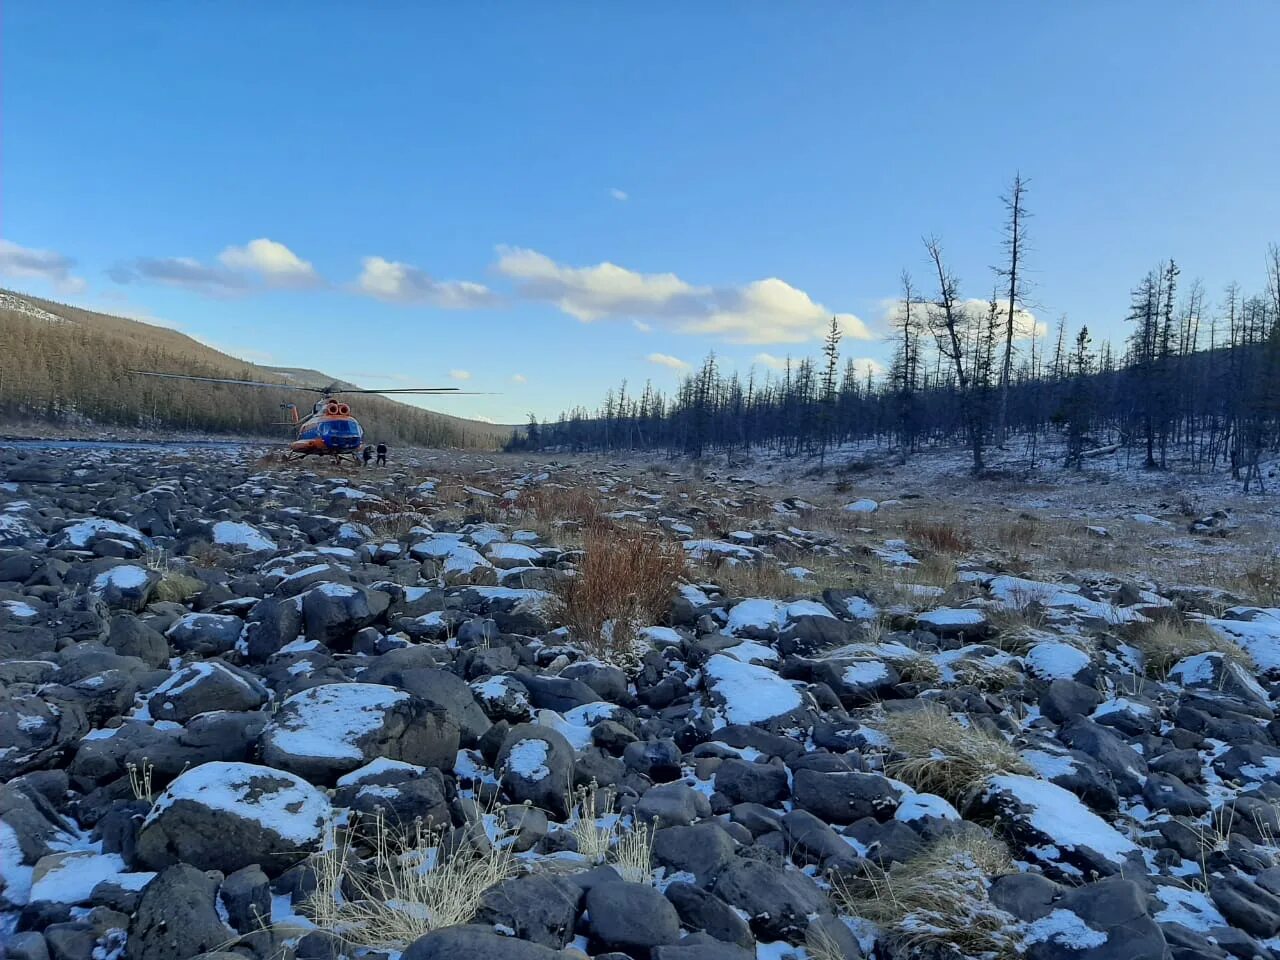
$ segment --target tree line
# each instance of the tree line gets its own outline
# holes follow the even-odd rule
[[[1070,467],[1098,454],[1125,451],[1151,469],[1164,469],[1174,456],[1197,471],[1227,469],[1248,488],[1263,484],[1259,462],[1280,444],[1280,247],[1268,248],[1260,292],[1247,294],[1234,282],[1212,303],[1199,281],[1182,286],[1182,269],[1170,258],[1138,279],[1124,313],[1128,332],[1122,344],[1096,343],[1086,324],[1071,330],[1064,317],[1051,334],[1029,312],[1027,180],[1016,175],[1004,196],[1003,251],[986,298],[966,297],[937,237],[924,239],[925,281],[903,271],[900,294],[890,312],[892,360],[879,374],[840,359],[841,328],[834,317],[819,358],[788,359],[780,373],[725,373],[712,353],[668,395],[648,384],[637,394],[624,382],[594,411],[580,407],[512,434],[508,449],[649,450],[688,455],[763,448],[791,456],[826,458],[834,446],[870,442],[892,447],[903,460],[926,446],[964,444],[974,473],[984,472],[990,447],[1023,452],[1032,465],[1052,452]]]
[[[291,416],[280,401],[294,401],[302,413],[308,412],[315,395],[139,377],[128,371],[139,369],[202,376],[283,382],[279,375],[221,353],[173,330],[25,296],[7,294],[0,306],[0,419],[31,420],[81,426],[108,426],[214,434],[292,439]],[[416,446],[495,448],[504,437],[492,430],[376,396],[362,396],[355,412],[369,440]]]

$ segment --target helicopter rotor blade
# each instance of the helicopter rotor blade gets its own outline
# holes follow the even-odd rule
[[[376,390],[368,389],[341,390],[336,392],[343,394],[361,394],[370,395],[393,394],[439,396],[448,397],[453,396],[492,395],[488,392],[462,391],[457,388],[405,388],[401,389]]]
[[[285,384],[227,378],[206,377],[139,370],[130,370],[130,374],[153,377],[199,382],[251,386],[251,387],[300,391],[324,394],[324,389],[291,384]]]

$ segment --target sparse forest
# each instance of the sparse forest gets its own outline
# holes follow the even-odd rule
[[[176,331],[21,295],[3,294],[0,313],[0,418],[78,425],[92,425],[286,439],[291,435],[282,401],[292,401],[307,411],[314,396],[301,391],[297,394],[130,376],[128,370],[141,369],[205,376],[288,382],[278,371],[243,362],[208,347]],[[437,447],[497,447],[505,436],[494,427],[433,413],[376,396],[360,397],[357,414],[369,437],[398,444]]]
[[[899,297],[889,316],[893,360],[880,376],[839,357],[840,329],[834,318],[819,358],[790,359],[778,373],[724,373],[712,354],[668,396],[648,383],[638,393],[624,384],[608,393],[598,410],[573,409],[554,422],[532,422],[508,441],[511,449],[650,450],[693,456],[755,447],[824,460],[833,446],[869,441],[896,449],[902,459],[927,446],[962,443],[969,451],[974,472],[983,472],[991,445],[1035,463],[1052,454],[1077,467],[1091,456],[1126,450],[1151,469],[1163,469],[1175,458],[1199,471],[1228,470],[1248,488],[1261,484],[1259,461],[1280,446],[1280,246],[1268,249],[1259,293],[1247,293],[1234,282],[1212,299],[1199,281],[1183,284],[1181,267],[1170,258],[1137,280],[1128,306],[1116,304],[1128,332],[1122,344],[1094,340],[1087,323],[1074,326],[1063,317],[1051,331],[1033,320],[1027,306],[1027,181],[1018,176],[1006,194],[1003,254],[989,298],[975,300],[950,270],[941,240],[923,241],[928,280],[918,281],[904,270]]]

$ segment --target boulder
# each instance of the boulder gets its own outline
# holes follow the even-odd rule
[[[331,811],[326,795],[291,773],[247,763],[212,762],[190,769],[175,779],[158,798],[140,830],[136,850],[140,862],[155,870],[181,862],[203,869],[230,873],[258,863],[269,876],[276,876],[320,846]]]
[[[405,691],[378,684],[360,683],[333,683],[308,688],[285,699],[262,735],[262,752],[265,763],[326,784],[380,756],[428,767],[451,769],[459,746],[458,727],[446,714]]]

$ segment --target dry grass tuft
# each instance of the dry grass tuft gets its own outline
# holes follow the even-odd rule
[[[904,682],[922,683],[929,685],[936,685],[942,680],[942,671],[934,659],[930,656],[897,643],[890,643],[878,647],[875,651],[875,655],[891,664]],[[880,643],[887,629],[883,617],[868,623],[868,635],[878,634],[870,643]]]
[[[909,520],[905,526],[907,538],[926,545],[935,552],[954,555],[962,555],[973,549],[973,541],[967,532],[951,522],[939,521]]]
[[[578,853],[595,865],[612,864],[623,879],[630,882],[649,883],[653,880],[652,856],[655,828],[642,822],[628,825],[611,813],[616,796],[612,788],[600,789],[594,779],[589,785],[574,790],[575,801],[568,823],[568,828],[575,840]]]
[[[1280,603],[1280,556],[1273,554],[1250,562],[1236,577],[1233,585],[1256,603],[1266,606],[1274,606]]]
[[[1165,679],[1174,665],[1184,658],[1210,652],[1219,653],[1252,671],[1255,665],[1247,652],[1235,643],[1220,636],[1204,624],[1194,621],[1160,620],[1150,623],[1137,625],[1129,634],[1129,642],[1142,653],[1144,666],[1148,675],[1156,679]]]
[[[1031,548],[1040,534],[1040,522],[1028,516],[1023,516],[1011,522],[996,525],[992,532],[992,542],[998,547],[1016,552],[1023,552]]]
[[[231,561],[231,554],[222,548],[210,542],[198,541],[191,544],[188,548],[187,555],[195,565],[206,568],[219,568]]]
[[[575,576],[564,580],[556,589],[557,614],[591,655],[624,668],[634,667],[642,653],[637,646],[638,630],[658,622],[665,615],[680,578],[685,574],[685,557],[681,546],[634,531],[598,529],[589,531],[585,539],[585,553]]]
[[[568,548],[582,547],[585,530],[606,526],[605,512],[598,494],[593,488],[553,486],[548,485],[523,491],[511,506],[511,519],[517,519],[521,525],[537,533],[545,542]]]
[[[971,721],[963,723],[937,704],[927,704],[915,710],[886,714],[881,726],[899,756],[886,762],[886,772],[922,792],[935,793],[960,806],[974,788],[992,775],[1014,773],[1028,774],[1032,772],[1015,748],[1004,739],[986,732]]]
[[[471,921],[484,891],[517,872],[508,826],[500,822],[492,837],[487,834],[484,822],[478,818],[462,828],[463,838],[447,837],[447,831],[417,824],[407,838],[378,816],[369,835],[358,839],[331,826],[324,851],[311,860],[316,872],[317,886],[302,908],[317,926],[353,946],[398,951],[433,930]],[[368,856],[360,857],[357,843],[368,845]]]
[[[367,525],[380,539],[399,540],[406,538],[413,527],[430,523],[426,507],[427,499],[403,492],[381,493],[380,499],[360,501],[352,516],[353,521]]]
[[[162,602],[184,603],[204,590],[204,585],[200,580],[174,568],[170,559],[162,550],[155,549],[147,552],[145,562],[148,568],[160,573],[161,577],[153,592],[153,599]]]
[[[976,826],[937,841],[906,863],[895,863],[886,871],[868,862],[862,874],[851,879],[838,878],[833,885],[836,899],[843,910],[880,925],[894,945],[908,954],[935,954],[927,948],[949,947],[957,956],[1011,959],[1020,955],[1017,920],[995,907],[989,899],[987,881],[990,876],[1012,872],[1016,869],[1004,845]]]
[[[770,562],[748,563],[734,563],[720,562],[703,567],[695,572],[695,579],[714,583],[729,597],[762,597],[778,599],[787,599],[803,592],[808,592],[803,581],[798,580],[778,565]]]
[[[957,683],[970,686],[982,691],[999,691],[1009,687],[1018,685],[1023,679],[1022,673],[1006,665],[993,662],[990,658],[972,657],[955,661],[950,665]]]

